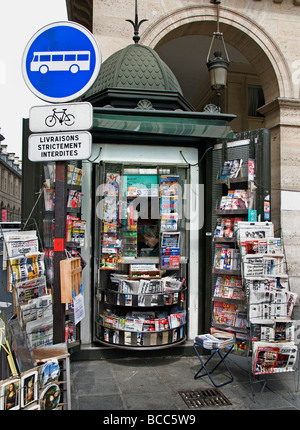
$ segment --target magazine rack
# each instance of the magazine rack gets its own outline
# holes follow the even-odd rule
[[[226,362],[226,359],[228,355],[232,350],[234,346],[234,341],[231,346],[223,347],[225,348],[208,347],[204,347],[202,342],[198,342],[197,336],[194,341],[194,345],[193,346],[196,353],[201,363],[201,367],[194,376],[194,380],[200,378],[204,376],[208,376],[210,380],[215,387],[220,387],[228,384],[233,382],[234,378]],[[230,378],[226,381],[222,383],[218,384],[215,382],[212,376],[213,372],[223,363],[227,371]],[[209,350],[213,351],[209,358],[204,362],[198,350],[200,347]],[[219,360],[213,369],[211,370],[208,369],[207,365],[210,361],[216,355],[218,356]],[[221,349],[227,349],[227,351],[224,355],[221,353]],[[204,368],[204,373],[200,374],[203,370]]]

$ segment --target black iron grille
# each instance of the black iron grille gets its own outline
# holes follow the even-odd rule
[[[178,392],[189,408],[196,408],[208,406],[224,406],[233,404],[217,389],[204,389],[206,390],[188,391],[180,391]]]

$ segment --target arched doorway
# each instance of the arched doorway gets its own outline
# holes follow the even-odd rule
[[[252,19],[232,9],[220,5],[219,13],[220,29],[223,34],[230,61],[228,76],[228,89],[221,94],[220,105],[222,112],[237,114],[237,117],[231,124],[235,132],[258,129],[264,127],[270,129],[272,144],[271,154],[272,164],[272,219],[278,229],[281,221],[280,205],[281,207],[280,182],[282,174],[280,155],[283,142],[279,127],[280,117],[284,108],[281,104],[274,101],[292,97],[294,92],[291,73],[284,56],[276,43],[259,24]],[[184,95],[197,111],[202,111],[205,105],[211,101],[213,97],[209,82],[209,76],[206,65],[207,56],[212,36],[216,28],[217,11],[215,4],[203,7],[192,7],[176,10],[161,17],[142,33],[141,43],[155,48],[162,59],[167,63],[174,73],[182,87]],[[262,91],[264,107],[254,115],[249,98],[252,89]]]
[[[260,24],[262,20],[257,16],[255,20],[255,13],[250,15],[245,12],[236,11],[226,6],[220,5],[220,31],[222,31],[231,62],[229,69],[227,90],[222,94],[221,103],[222,112],[237,114],[238,118],[231,123],[235,132],[263,128],[270,130],[271,142],[271,217],[276,231],[281,231],[286,244],[285,248],[290,276],[292,273],[293,289],[297,291],[297,280],[300,276],[295,251],[299,242],[299,235],[297,226],[299,222],[299,211],[294,197],[299,188],[298,174],[299,168],[299,127],[297,118],[299,114],[299,88],[293,81],[293,65],[288,63],[288,59],[277,40]],[[197,110],[203,110],[203,105],[211,98],[206,60],[212,35],[216,28],[216,5],[193,6],[176,10],[162,16],[142,33],[141,42],[155,48],[163,60],[170,66],[182,87],[185,96]],[[259,109],[260,116],[255,117],[248,114],[248,104],[249,86],[261,87],[264,95],[264,106]]]

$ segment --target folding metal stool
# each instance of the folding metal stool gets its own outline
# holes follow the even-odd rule
[[[202,343],[195,337],[194,344],[194,349],[202,365],[202,366],[195,375],[193,379],[197,379],[207,375],[210,379],[212,383],[215,387],[220,387],[233,382],[234,378],[225,360],[234,347],[234,342],[232,345],[222,348],[210,348],[204,347]],[[216,384],[211,376],[214,371],[218,368],[221,363],[223,363],[227,371],[230,376],[229,380],[225,382],[220,384]],[[199,347],[209,350],[214,351],[205,362],[203,360],[198,351]],[[217,354],[220,359],[216,365],[210,372],[206,365],[210,362],[209,361]],[[220,354],[221,349],[228,349],[225,355]],[[199,375],[204,368],[205,373]]]

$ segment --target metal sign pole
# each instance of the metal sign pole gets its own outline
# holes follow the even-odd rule
[[[23,53],[22,62],[22,72],[25,83],[33,94],[45,101],[56,104],[52,105],[33,107],[30,112],[29,128],[33,134],[28,139],[28,160],[35,162],[56,161],[54,253],[53,264],[54,275],[53,296],[53,344],[65,342],[65,304],[61,303],[61,297],[60,262],[66,258],[67,181],[67,161],[88,159],[91,155],[92,149],[91,134],[84,129],[91,129],[93,124],[93,109],[90,103],[68,103],[77,99],[89,89],[97,78],[101,64],[101,53],[97,42],[93,35],[82,25],[68,21],[49,24],[36,32],[28,42]]]
[[[55,344],[65,342],[65,304],[61,303],[61,293],[60,270],[60,261],[65,259],[66,255],[65,251],[66,247],[66,228],[67,206],[67,161],[58,161],[56,164],[56,175],[55,198],[55,218],[54,241],[54,257],[53,264],[54,274],[53,297],[53,343]]]

